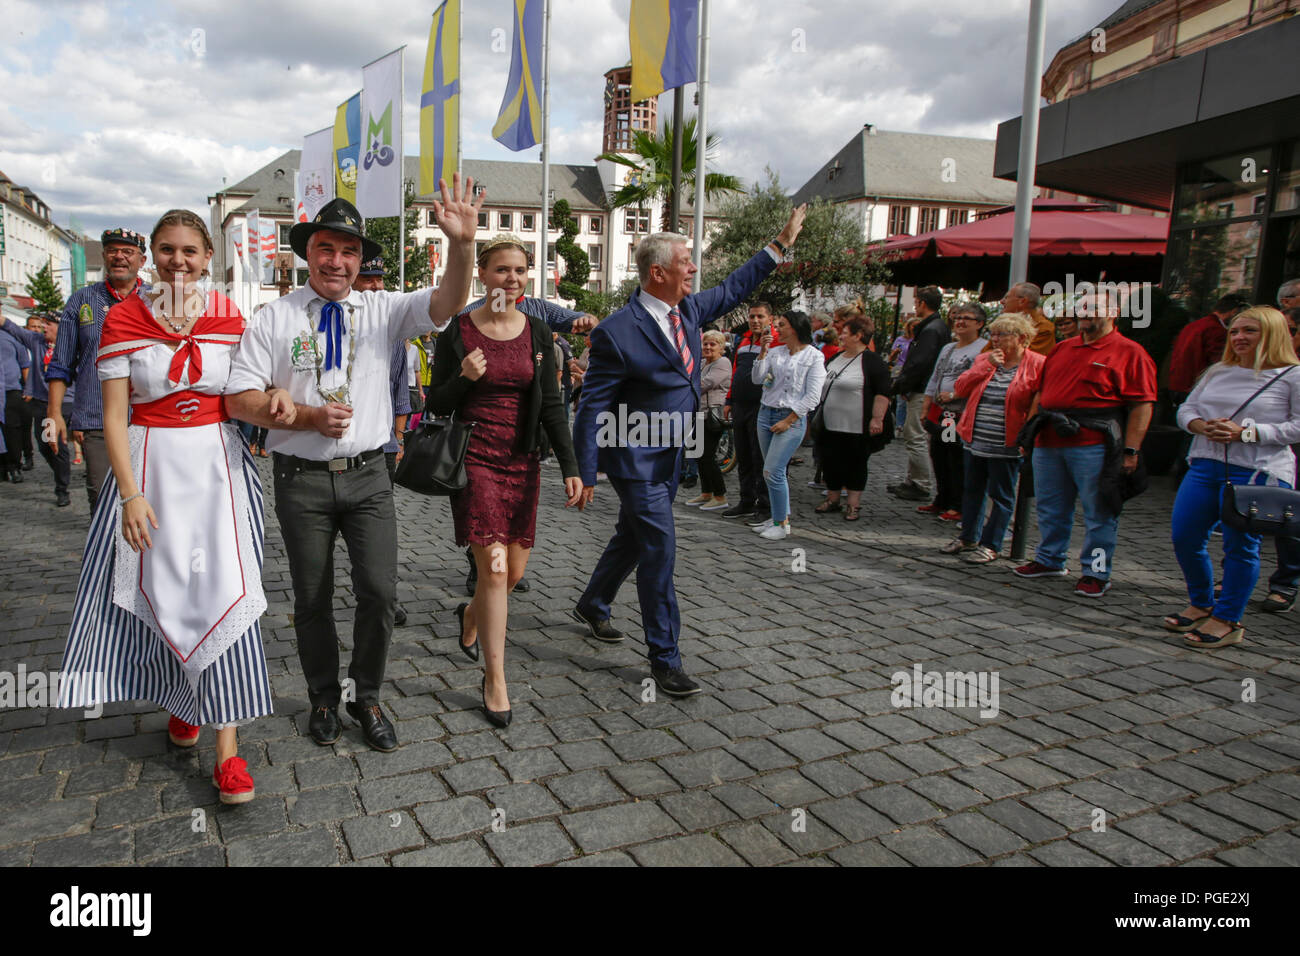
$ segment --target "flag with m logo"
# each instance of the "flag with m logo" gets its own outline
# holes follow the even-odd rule
[[[361,137],[357,178],[356,206],[363,218],[399,216],[403,205],[401,105],[401,48],[363,68],[363,88],[361,96]]]

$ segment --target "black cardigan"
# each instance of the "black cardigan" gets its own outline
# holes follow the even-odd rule
[[[527,316],[531,333],[533,354],[541,356],[523,407],[516,451],[523,453],[540,448],[543,427],[558,458],[564,478],[578,477],[579,471],[558,385],[552,331],[543,319]],[[458,314],[436,339],[430,384],[426,398],[426,413],[441,416],[459,412],[466,396],[475,383],[461,374],[461,365],[466,354]]]

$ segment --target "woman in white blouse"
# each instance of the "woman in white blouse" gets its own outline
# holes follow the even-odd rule
[[[1222,593],[1215,599],[1213,566],[1207,547],[1211,529],[1219,522],[1225,480],[1237,485],[1268,484],[1295,487],[1295,459],[1288,446],[1300,440],[1300,364],[1283,315],[1269,306],[1256,306],[1233,318],[1222,360],[1207,369],[1178,411],[1178,425],[1194,435],[1188,459],[1190,467],[1179,488],[1172,514],[1172,535],[1175,552],[1187,583],[1189,605],[1164,619],[1166,629],[1187,632],[1186,644],[1205,650],[1241,642],[1244,632],[1240,620],[1258,577],[1260,536],[1222,525],[1224,551]]]
[[[786,472],[789,461],[805,435],[808,416],[818,405],[826,375],[822,353],[812,345],[811,322],[804,313],[796,311],[775,319],[774,329],[781,344],[769,351],[766,339],[752,370],[753,381],[764,388],[757,423],[758,439],[764,462],[764,479],[768,489],[772,517],[756,525],[753,529],[766,539],[780,539],[789,535],[789,495]]]

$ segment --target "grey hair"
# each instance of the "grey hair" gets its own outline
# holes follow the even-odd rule
[[[649,235],[640,241],[635,248],[634,255],[640,283],[643,285],[649,281],[651,267],[656,265],[666,269],[671,267],[673,259],[673,247],[687,244],[687,238],[682,233],[662,232]]]
[[[1279,288],[1277,295],[1277,303],[1280,308],[1283,300],[1281,299],[1289,297],[1300,295],[1300,277],[1285,281]]]
[[[1041,290],[1039,286],[1033,283],[1027,282],[1021,282],[1013,286],[1012,291],[1027,301],[1029,307],[1033,308],[1037,306],[1041,298]]]

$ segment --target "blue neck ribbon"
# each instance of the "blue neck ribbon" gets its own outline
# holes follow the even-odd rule
[[[317,331],[326,334],[326,353],[324,365],[325,370],[337,369],[341,366],[343,325],[343,312],[339,303],[331,301],[325,304],[322,310]]]

